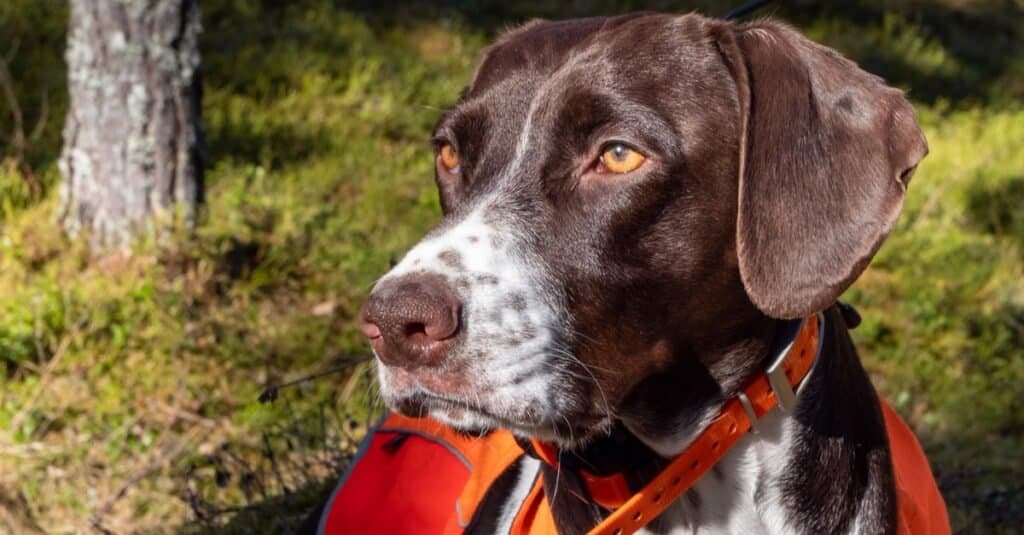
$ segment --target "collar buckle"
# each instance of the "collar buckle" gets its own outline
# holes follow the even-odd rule
[[[752,433],[759,434],[759,418],[749,398],[744,391],[740,390],[736,396],[747,416],[750,423]]]
[[[800,393],[807,382],[807,378],[811,373],[817,362],[820,351],[824,325],[824,319],[821,313],[794,323],[792,336],[788,337],[788,341],[784,347],[776,353],[776,357],[768,367],[765,374],[781,410],[790,411],[795,407]],[[815,347],[809,349],[812,353],[810,364],[805,375],[799,379],[795,389],[790,377],[793,367],[793,363],[789,361],[799,341],[800,334],[811,320],[815,321],[816,332]],[[805,358],[804,353],[808,348],[800,348],[800,354],[795,358]]]
[[[797,398],[797,394],[791,385],[784,366],[785,362],[785,358],[788,354],[788,350],[782,354],[783,355],[769,366],[766,372],[770,387],[774,393],[780,408],[784,411],[788,411],[796,406]]]

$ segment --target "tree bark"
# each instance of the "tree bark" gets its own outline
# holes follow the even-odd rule
[[[200,111],[201,88],[198,36],[201,31],[198,0],[70,0],[70,20],[66,55],[70,101],[64,129],[64,145],[59,164],[62,174],[60,220],[69,236],[86,231],[94,248],[124,247],[141,234],[160,230],[167,222],[178,221],[193,225],[197,205],[203,201]]]

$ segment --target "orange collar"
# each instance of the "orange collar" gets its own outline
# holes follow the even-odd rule
[[[619,473],[606,476],[596,476],[580,469],[579,474],[593,501],[606,509],[613,511],[605,520],[588,532],[588,535],[623,535],[635,532],[648,524],[684,493],[734,445],[749,430],[757,431],[757,421],[779,404],[783,410],[790,410],[795,406],[797,389],[812,368],[819,348],[821,319],[816,315],[802,321],[794,340],[767,369],[765,373],[756,377],[734,397],[727,401],[716,418],[686,449],[672,460],[667,467],[637,493],[632,493],[623,475]],[[556,469],[559,461],[557,447],[534,439],[531,443],[538,457]]]

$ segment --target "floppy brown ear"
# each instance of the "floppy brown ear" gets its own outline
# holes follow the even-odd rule
[[[720,47],[738,83],[745,134],[742,138],[737,229],[737,247],[741,276],[751,301],[766,314],[779,318],[795,318],[813,313],[828,307],[863,271],[897,220],[911,174],[927,152],[927,144],[914,118],[914,112],[902,93],[832,50],[816,44],[782,24],[761,22],[736,28]]]

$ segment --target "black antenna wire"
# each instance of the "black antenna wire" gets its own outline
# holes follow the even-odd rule
[[[773,0],[754,0],[746,4],[727,13],[723,18],[726,20],[732,20],[740,18],[753,12],[761,8],[770,3]]]

